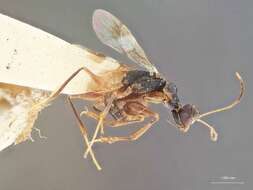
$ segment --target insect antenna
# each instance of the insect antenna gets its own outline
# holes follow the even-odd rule
[[[244,82],[242,78],[238,72],[234,73],[236,74],[236,76],[240,83],[240,94],[236,100],[235,100],[230,104],[229,105],[222,108],[216,109],[205,113],[198,116],[198,120],[199,119],[206,116],[216,113],[228,110],[232,108],[240,102],[242,97],[244,94],[245,90],[245,86]]]
[[[242,97],[244,94],[245,90],[245,86],[244,82],[242,78],[238,72],[235,72],[236,76],[240,83],[240,95],[230,104],[229,105],[222,108],[217,109],[207,112],[196,117],[194,120],[200,123],[209,128],[210,132],[210,134],[211,140],[216,141],[217,141],[218,135],[214,128],[206,122],[200,119],[200,118],[216,113],[228,110],[232,108],[240,102]]]
[[[206,122],[200,119],[196,119],[197,122],[201,123],[205,126],[209,128],[210,132],[210,137],[212,141],[217,141],[218,137],[218,133],[215,131],[214,127],[213,127]]]

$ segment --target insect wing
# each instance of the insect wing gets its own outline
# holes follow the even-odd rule
[[[158,71],[154,65],[152,65],[145,54],[144,50],[142,49],[127,27],[120,22],[121,21],[108,12],[104,10],[96,10],[93,15],[93,27],[96,34],[99,39],[105,44],[109,46],[114,49],[120,53],[124,53],[133,61],[140,64],[141,66],[145,67],[148,71],[158,73]]]
[[[122,53],[124,52],[118,40],[119,40],[121,33],[121,27],[122,25],[120,21],[108,12],[107,12],[103,10],[96,10],[93,15],[93,21],[92,19],[93,24],[93,28],[97,36],[100,40],[102,42],[120,53]]]

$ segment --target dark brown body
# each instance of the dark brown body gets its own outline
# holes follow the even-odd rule
[[[125,73],[122,79],[118,88],[113,91],[106,92],[99,102],[93,106],[94,110],[98,112],[102,111],[107,104],[108,101],[113,93],[116,94],[110,109],[109,112],[116,120],[122,119],[124,112],[128,112],[131,110],[128,105],[134,103],[142,104],[143,106],[147,106],[149,102],[159,103],[171,101],[170,100],[173,94],[169,93],[165,93],[164,90],[167,82],[163,79],[157,76],[146,71],[138,70],[130,70]],[[135,115],[137,113],[132,113]]]
[[[136,115],[140,114],[139,110],[131,109],[137,105],[140,107],[144,106],[147,107],[149,102],[159,103],[166,102],[170,101],[172,94],[166,93],[165,95],[164,90],[167,82],[155,74],[151,74],[150,72],[139,70],[131,70],[126,73],[121,82],[123,86],[118,90],[118,94],[124,94],[124,96],[120,98],[116,98],[113,102],[111,109],[110,108],[109,113],[117,120],[123,119],[127,115]]]

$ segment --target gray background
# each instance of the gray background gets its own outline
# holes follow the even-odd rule
[[[104,167],[101,173],[97,171],[91,161],[82,159],[83,149],[83,142],[77,125],[64,96],[55,101],[53,105],[42,112],[36,124],[48,138],[47,140],[39,139],[35,132],[33,136],[37,139],[34,143],[28,142],[8,149],[0,153],[0,189],[6,190],[15,189],[84,189],[95,190],[161,189],[185,190],[216,189],[252,189],[252,165],[252,92],[253,28],[252,24],[253,16],[253,1],[241,0],[144,0],[140,1],[132,0],[72,0],[0,0],[0,12],[31,24],[70,42],[78,43],[129,63],[127,59],[106,47],[96,38],[91,25],[91,17],[94,10],[98,8],[106,9],[119,17],[132,31],[152,61],[165,76],[176,82],[182,102],[193,103],[203,112],[228,103],[239,93],[239,85],[234,76],[234,71],[240,71],[246,82],[246,95],[241,103],[234,109],[208,118],[209,122],[214,125],[219,133],[219,140],[215,144],[209,140],[209,132],[197,123],[187,134],[180,134],[178,130],[168,125],[166,121],[169,112],[161,106],[151,106],[161,114],[161,120],[142,138],[138,141],[129,143],[118,143],[111,145],[101,144],[94,147],[98,159]],[[230,176],[237,177],[236,181],[243,181],[244,185],[229,184],[212,185],[209,181],[219,181],[221,176]],[[111,134],[124,134],[134,129],[133,127],[118,129]],[[86,119],[86,124],[90,126],[96,123]],[[83,103],[79,102],[80,111]]]

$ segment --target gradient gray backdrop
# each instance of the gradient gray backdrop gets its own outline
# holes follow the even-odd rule
[[[253,68],[252,64],[253,56],[253,12],[253,1],[247,0],[120,0],[0,0],[0,12],[35,26],[70,42],[81,44],[90,48],[107,54],[128,63],[132,63],[101,43],[96,37],[91,27],[91,18],[94,10],[100,8],[106,9],[119,17],[132,31],[152,61],[165,76],[176,82],[179,89],[179,95],[184,103],[194,103],[203,112],[227,104],[239,94],[239,85],[234,76],[234,71],[240,71],[246,82],[246,95],[241,103],[234,109],[208,118],[209,122],[216,127],[219,134],[219,139],[217,143],[210,142],[208,130],[197,124],[185,135],[180,133],[166,122],[169,112],[162,106],[151,106],[161,114],[161,120],[145,135],[139,141],[128,143],[118,143],[111,145],[101,144],[94,147],[98,159],[104,167],[101,173],[96,170],[90,159],[86,160],[82,159],[83,149],[83,143],[77,124],[63,95],[51,106],[42,112],[36,124],[48,138],[47,140],[39,139],[37,134],[32,135],[37,139],[34,143],[28,142],[8,149],[0,153],[0,190],[27,189],[45,190],[66,189],[108,190],[151,189],[193,190],[226,189],[251,189],[253,173],[252,136],[252,116]],[[210,181],[219,181],[221,176],[229,176],[236,177],[236,181],[243,181],[244,185],[234,184],[227,184],[213,185]],[[123,129],[117,129],[112,134],[124,134],[130,132],[134,127]],[[86,120],[86,124],[90,126],[96,123]],[[79,107],[81,111],[83,103],[79,101]]]

